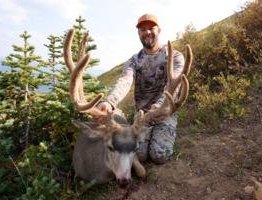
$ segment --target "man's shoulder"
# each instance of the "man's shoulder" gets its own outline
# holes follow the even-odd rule
[[[137,53],[132,55],[123,65],[124,68],[128,68],[130,67],[135,68],[138,62],[138,58],[141,57],[142,53],[142,50],[141,50]]]
[[[144,53],[143,49],[140,49],[137,53],[132,56],[131,58],[135,59],[135,60],[143,58]]]
[[[141,60],[144,56],[144,53],[142,48],[141,50],[137,52],[137,53],[132,55],[128,60],[127,62],[130,63],[130,62],[133,63],[137,63],[140,58]]]

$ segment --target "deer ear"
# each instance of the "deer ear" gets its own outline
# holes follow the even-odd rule
[[[98,129],[100,128],[101,130],[101,127],[104,127],[96,122],[91,122],[76,120],[72,120],[73,125],[79,129],[87,130],[85,129],[90,130]]]
[[[107,138],[109,134],[107,134],[107,128],[103,125],[98,125],[97,123],[93,122],[85,122],[77,120],[72,120],[72,122],[77,128],[81,130],[81,133],[88,135],[91,138],[101,138],[105,139]]]
[[[86,122],[84,122],[77,120],[72,120],[72,123],[76,128],[81,129],[89,129],[90,128]]]

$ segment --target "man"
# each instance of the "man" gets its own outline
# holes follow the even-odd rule
[[[163,93],[167,80],[167,74],[166,70],[167,62],[167,45],[161,45],[159,41],[159,35],[161,31],[157,17],[150,14],[145,14],[139,18],[136,26],[138,30],[138,34],[143,47],[139,52],[131,57],[123,66],[123,71],[121,76],[105,101],[99,104],[98,108],[104,111],[110,111],[114,110],[117,104],[126,96],[130,89],[134,80],[135,86],[134,98],[135,100],[135,107],[137,111],[141,109],[147,112],[148,110],[158,108],[164,101],[164,97]],[[164,163],[173,153],[173,148],[176,136],[176,130],[177,120],[175,115],[157,124],[148,125],[148,132],[144,143],[141,144],[137,154],[140,161],[145,161],[149,156],[153,162],[160,164]],[[176,77],[182,72],[184,64],[184,56],[179,52],[175,50],[173,51],[174,63],[174,72]]]

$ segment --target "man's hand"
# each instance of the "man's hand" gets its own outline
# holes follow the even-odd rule
[[[107,113],[111,113],[113,110],[113,108],[111,104],[105,101],[101,102],[97,105],[97,107],[98,109]],[[101,116],[93,118],[99,123],[105,124],[104,123],[106,122],[107,116]]]
[[[149,110],[150,111],[154,110],[160,107],[161,105],[156,103],[154,104],[152,104]]]

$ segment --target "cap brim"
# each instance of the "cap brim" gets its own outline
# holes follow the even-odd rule
[[[151,23],[158,26],[158,25],[155,21],[149,20],[146,20],[139,22],[136,26],[138,29],[140,25],[141,27],[141,24],[150,22]]]

